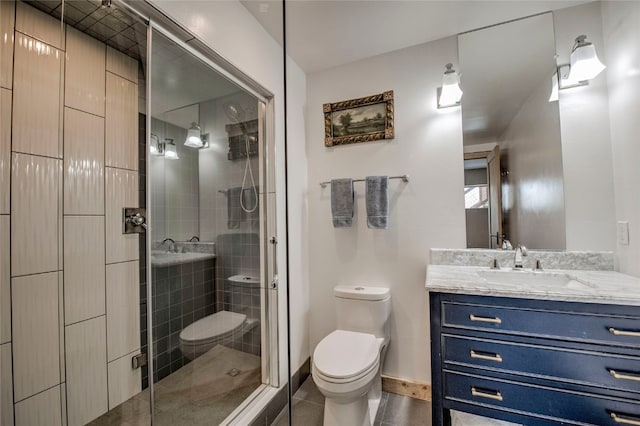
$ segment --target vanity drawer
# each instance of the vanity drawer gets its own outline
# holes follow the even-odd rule
[[[495,370],[518,375],[566,381],[587,386],[598,386],[602,388],[635,392],[640,399],[640,356],[627,356],[558,347],[553,347],[447,335],[443,335],[443,358],[446,368],[452,369],[457,365]]]
[[[557,338],[580,341],[589,341],[622,346],[640,347],[640,317],[635,317],[608,315],[603,315],[596,313],[579,313],[519,308],[511,308],[478,304],[469,304],[444,301],[442,305],[442,327],[449,327],[491,331],[495,332],[549,338]]]
[[[640,424],[640,402],[600,397],[584,393],[564,391],[545,387],[534,386],[511,381],[489,379],[476,376],[444,371],[444,395],[448,408],[461,408],[457,403],[488,407],[510,412],[514,412],[561,422],[598,425]]]

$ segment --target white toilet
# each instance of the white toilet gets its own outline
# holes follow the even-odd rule
[[[357,286],[336,286],[334,290],[337,324],[337,329],[320,341],[313,352],[312,377],[319,390],[325,397],[324,426],[371,426],[375,418],[382,392],[381,387],[381,372],[389,342],[389,332],[388,321],[391,309],[391,297],[389,288]]]
[[[258,325],[260,318],[250,318],[244,314],[233,312],[223,310],[207,316],[196,321],[182,330],[179,337],[180,350],[185,358],[192,360],[207,352],[219,344],[228,345],[234,342],[241,340],[244,335]],[[249,286],[259,288],[260,281],[256,278],[242,275],[238,275],[227,278],[231,286],[245,287]]]

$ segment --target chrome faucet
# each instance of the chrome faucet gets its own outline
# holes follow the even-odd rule
[[[526,257],[528,254],[526,247],[522,245],[518,244],[515,250],[514,260],[514,264],[513,269],[516,270],[522,270],[523,268],[523,257]]]
[[[175,241],[171,238],[166,238],[162,241],[161,245],[163,246],[168,242],[171,244],[167,246],[167,250],[168,252],[173,251],[175,251]]]

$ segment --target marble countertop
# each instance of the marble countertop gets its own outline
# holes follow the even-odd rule
[[[492,271],[487,266],[427,265],[426,291],[496,296],[599,303],[640,306],[640,279],[613,271],[591,270],[576,270],[546,269],[542,272],[522,271],[512,271],[509,267],[496,271]],[[515,274],[523,274],[522,283],[515,283],[510,279],[519,280],[520,276]]]

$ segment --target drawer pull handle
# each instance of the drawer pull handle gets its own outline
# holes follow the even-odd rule
[[[616,329],[612,327],[609,327],[609,332],[614,335],[640,337],[640,331],[620,330]]]
[[[484,397],[485,398],[501,401],[503,401],[503,398],[500,392],[498,391],[485,390],[481,391],[472,386],[471,389],[472,396]]]
[[[608,370],[613,378],[618,379],[623,379],[627,380],[640,381],[640,375],[624,373],[619,373],[612,369]]]
[[[497,317],[487,317],[477,316],[473,314],[470,314],[469,317],[471,321],[484,322],[497,324],[501,324],[501,319]]]
[[[611,411],[610,415],[613,420],[617,423],[624,424],[640,426],[640,419],[635,419],[628,417],[622,416]]]
[[[475,350],[471,350],[470,353],[471,358],[475,358],[485,360],[498,362],[502,362],[503,360],[500,354],[477,352]]]

